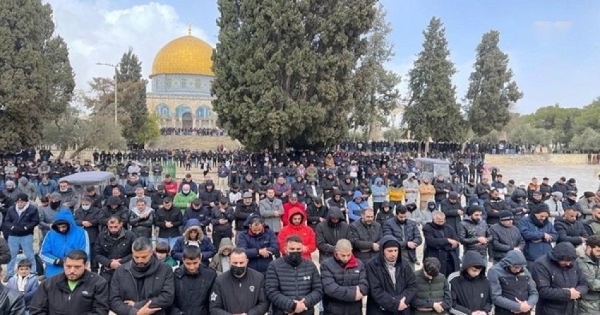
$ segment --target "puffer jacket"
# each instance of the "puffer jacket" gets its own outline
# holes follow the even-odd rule
[[[371,185],[372,197],[372,201],[377,203],[385,201],[388,195],[388,189],[384,184],[383,178],[377,177],[374,182],[375,182],[375,185]],[[378,184],[381,183],[381,185]]]
[[[373,315],[406,315],[410,314],[410,308],[403,311],[398,311],[401,299],[404,298],[407,305],[411,304],[417,292],[416,281],[414,273],[409,264],[402,260],[402,255],[398,251],[398,257],[395,264],[395,284],[392,280],[383,252],[384,251],[380,250],[378,255],[369,261],[366,266],[368,283],[370,288],[367,303],[367,309],[366,314]],[[382,250],[387,242],[399,243],[392,235],[387,235],[382,237],[379,244]]]
[[[588,238],[588,234],[586,230],[582,221],[576,220],[573,222],[566,221],[564,218],[557,218],[554,223],[554,227],[558,235],[557,243],[567,242],[571,243],[576,247],[582,244],[582,238]]]
[[[342,220],[343,215],[339,207],[330,209],[326,220],[319,223],[316,228],[315,232],[317,247],[319,250],[319,262],[321,262],[325,259],[333,256],[335,250],[335,246],[340,239],[348,239],[349,227],[348,223]],[[340,219],[337,223],[334,223],[330,220],[334,218]]]
[[[448,277],[452,298],[452,305],[451,314],[470,314],[475,311],[483,311],[487,314],[491,314],[492,306],[491,293],[489,280],[486,277],[486,268],[483,264],[481,257],[476,251],[468,251],[463,254],[461,270],[452,274]],[[478,276],[474,278],[468,275],[467,268],[476,266],[484,268]]]
[[[109,280],[115,270],[113,269],[109,269],[110,263],[113,259],[119,260],[121,264],[124,264],[132,259],[132,245],[136,237],[132,232],[122,228],[118,234],[114,236],[107,231],[101,232],[98,239],[94,244],[94,257],[102,266],[101,274],[105,279]]]
[[[521,189],[517,189],[510,197],[505,200],[505,205],[507,210],[510,210],[513,214],[515,223],[519,221],[523,217],[525,213],[522,209],[527,209],[528,211],[528,206],[526,200],[527,193]]]
[[[441,203],[440,207],[441,211],[445,214],[446,218],[446,223],[454,229],[458,233],[460,227],[460,223],[462,220],[462,215],[459,214],[458,211],[461,210],[465,212],[462,205],[460,201],[456,201],[455,203],[451,203],[449,199],[445,198]]]
[[[594,262],[589,256],[581,257],[578,261],[578,266],[582,273],[586,275],[587,283],[589,289],[587,294],[583,295],[581,299],[578,302],[578,308],[577,315],[597,315],[600,309],[600,265],[598,262]]]
[[[517,226],[513,226],[507,227],[501,224],[502,223],[498,223],[493,225],[488,229],[492,238],[491,248],[492,250],[492,256],[495,261],[499,261],[505,257],[508,252],[518,247],[522,252],[525,246],[525,242]]]
[[[323,296],[323,289],[320,275],[318,269],[312,261],[303,258],[297,266],[291,264],[288,257],[284,256],[277,259],[271,263],[268,267],[265,278],[265,292],[272,305],[272,315],[281,315],[293,313],[295,306],[294,300],[300,300],[304,299],[307,310],[301,313],[295,314],[307,315],[315,313],[313,307],[319,303]]]
[[[356,301],[356,287],[358,286],[362,294],[366,296],[369,291],[369,284],[367,280],[366,271],[365,267],[361,261],[352,256],[347,264],[343,265],[333,257],[324,260],[321,265],[321,278],[324,292],[323,301],[323,307],[326,314],[362,315],[362,300]]]
[[[182,261],[183,257],[183,252],[186,246],[189,246],[191,241],[189,237],[190,237],[190,232],[193,230],[197,231],[198,235],[196,242],[199,242],[199,247],[202,253],[202,262],[203,266],[208,267],[209,265],[209,259],[215,255],[217,251],[210,239],[203,233],[199,225],[199,221],[195,219],[192,219],[187,222],[183,236],[179,237],[175,243],[171,251],[171,255],[174,259],[178,261]]]
[[[363,199],[362,197],[362,193],[359,191],[355,191],[353,197],[353,199],[349,202],[348,203],[348,217],[351,223],[355,221],[360,220],[363,209],[364,210],[370,207],[369,206],[368,201]]]
[[[404,233],[403,233],[398,220],[395,216],[384,223],[383,230],[383,235],[385,236],[389,235],[394,237],[401,245],[401,250],[406,250],[412,263],[417,261],[416,252],[416,248],[411,249],[407,247],[407,243],[410,241],[414,242],[417,246],[421,245],[422,241],[421,234],[415,222],[407,219],[404,225]]]
[[[552,242],[554,242],[558,239],[558,235],[551,222],[547,219],[541,226],[539,222],[534,223],[535,216],[533,214],[523,218],[518,222],[518,227],[525,242],[524,254],[527,260],[528,261],[532,262],[547,253],[549,253],[552,248]],[[544,239],[544,234],[547,233],[552,236],[552,240],[549,242]]]
[[[539,296],[534,282],[528,269],[526,268],[527,262],[522,252],[514,250],[510,250],[500,262],[492,267],[488,273],[488,278],[490,282],[492,301],[495,306],[495,314],[500,315],[512,315],[519,312],[520,304],[515,300],[526,301],[532,308],[538,301]],[[508,268],[511,266],[521,266],[522,268],[518,274],[511,273]]]
[[[484,256],[486,256],[488,247],[492,240],[492,237],[489,232],[489,229],[486,223],[482,220],[476,223],[469,218],[461,221],[461,227],[458,232],[458,235],[460,242],[464,247],[464,251],[475,251]],[[488,240],[488,244],[480,244],[477,238],[484,237]]]
[[[587,282],[585,274],[578,268],[564,268],[559,265],[559,260],[570,260],[575,265],[577,257],[576,251],[572,244],[566,242],[557,244],[551,251],[537,259],[531,266],[531,272],[539,293],[539,300],[536,309],[536,314],[553,315],[576,315],[576,301],[571,300],[569,291],[563,288],[574,288],[584,296],[587,294],[588,290]]]
[[[416,295],[411,304],[412,315],[430,315],[447,314],[452,305],[452,299],[449,286],[445,276],[441,273],[432,279],[425,276],[423,270],[419,270],[415,272],[417,291]],[[445,312],[439,313],[433,309],[433,304],[440,302]],[[419,309],[432,309],[427,311]]]
[[[246,229],[238,234],[237,246],[244,249],[249,260],[248,267],[260,272],[264,274],[275,256],[279,253],[279,245],[276,234],[272,231],[268,225],[265,225],[263,232],[255,235],[250,229],[250,222],[255,218],[261,217],[257,215],[254,215],[249,217],[244,225]],[[273,254],[268,257],[264,257],[259,254],[259,249],[265,248]]]
[[[250,215],[259,213],[259,208],[257,204],[253,201],[248,205],[244,203],[242,199],[237,202],[235,208],[234,214],[235,224],[235,231],[242,231],[244,226],[245,221],[247,220]]]
[[[213,285],[217,276],[217,272],[210,268],[201,267],[197,273],[192,274],[186,271],[185,264],[174,270],[173,274],[174,284],[174,290],[175,296],[171,312],[171,314],[184,314],[209,315],[209,302]]]
[[[377,222],[373,222],[369,225],[365,224],[361,219],[352,223],[349,230],[348,239],[352,244],[354,256],[365,264],[374,257],[378,255],[379,251],[373,251],[373,244],[378,242],[382,235],[382,226]]]
[[[484,202],[484,207],[487,217],[486,221],[488,225],[495,224],[499,222],[500,212],[503,210],[507,210],[507,207],[505,203],[504,199],[499,198],[495,199],[491,197]]]
[[[286,239],[291,235],[296,235],[300,236],[302,240],[304,245],[309,249],[302,253],[302,257],[308,260],[313,260],[311,255],[316,249],[316,239],[315,232],[311,228],[306,225],[306,215],[300,208],[296,208],[296,207],[291,209],[287,220],[290,224],[281,229],[277,237],[281,254],[284,255],[286,254],[285,249]],[[302,214],[302,221],[299,225],[295,225],[291,224],[292,217],[297,214]]]
[[[137,237],[141,237],[152,238],[153,231],[154,215],[154,210],[147,206],[143,214],[148,214],[143,218],[141,217],[142,213],[136,208],[131,209],[131,214],[129,218],[129,223],[131,230]]]

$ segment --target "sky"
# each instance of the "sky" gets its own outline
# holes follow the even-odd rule
[[[524,114],[532,113],[540,107],[558,104],[564,107],[584,107],[600,95],[600,1],[594,0],[565,1],[561,0],[455,0],[380,0],[387,12],[387,19],[393,29],[388,38],[394,47],[395,56],[386,66],[406,79],[416,55],[422,48],[423,32],[432,17],[440,17],[445,26],[452,60],[458,71],[453,80],[457,88],[457,99],[462,101],[468,86],[468,80],[475,58],[475,49],[484,33],[494,29],[500,31],[500,47],[509,57],[515,80],[525,96],[515,105],[515,111]],[[144,77],[148,78],[154,57],[161,47],[173,39],[188,34],[188,25],[192,25],[192,34],[215,46],[219,30],[215,24],[219,14],[215,0],[44,0],[53,6],[57,34],[65,39],[69,47],[71,63],[75,71],[77,88],[85,90],[93,77],[112,76],[114,70],[109,67],[95,65],[99,62],[116,64],[130,46],[141,59]],[[405,81],[399,87],[402,94],[407,95]]]

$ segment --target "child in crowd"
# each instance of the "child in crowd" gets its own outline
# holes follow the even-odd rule
[[[31,274],[32,262],[28,259],[23,259],[18,262],[17,267],[17,272],[14,276],[10,278],[7,284],[8,288],[18,291],[24,295],[24,300],[26,305],[27,313],[28,315],[29,304],[36,292],[38,287],[38,276]]]
[[[171,251],[169,244],[165,242],[158,242],[155,248],[155,254],[158,260],[159,260],[171,266],[171,267],[175,267],[179,265],[178,264],[170,255],[170,249]]]

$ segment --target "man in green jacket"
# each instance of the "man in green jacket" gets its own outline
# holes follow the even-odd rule
[[[587,239],[585,256],[578,260],[578,264],[581,271],[586,275],[588,287],[588,293],[582,296],[579,301],[577,315],[595,315],[599,314],[600,306],[600,235],[593,235]]]

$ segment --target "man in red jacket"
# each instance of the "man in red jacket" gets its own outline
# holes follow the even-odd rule
[[[283,204],[284,211],[281,217],[282,218],[288,218],[290,214],[291,209],[293,208],[297,208],[301,210],[304,215],[305,218],[307,218],[306,211],[306,206],[302,203],[298,202],[298,196],[296,193],[292,193],[289,198],[289,201]],[[282,223],[284,227],[290,224],[288,220],[284,219]]]
[[[303,246],[302,257],[312,261],[312,257],[311,255],[316,249],[316,240],[314,231],[310,227],[306,225],[306,221],[307,217],[304,211],[298,207],[290,208],[290,214],[287,220],[289,224],[281,229],[278,235],[278,241],[282,255],[286,255],[285,249],[286,247],[286,239],[291,235],[297,235],[301,237]]]

